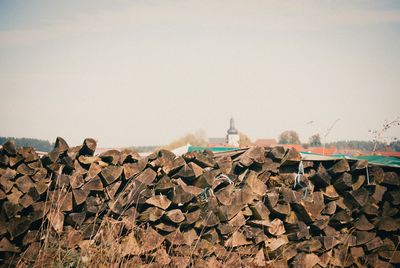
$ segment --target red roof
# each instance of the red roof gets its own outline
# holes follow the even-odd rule
[[[305,151],[317,154],[327,155],[331,155],[337,153],[337,149],[334,147],[329,148],[319,147],[310,147],[306,149],[303,150]]]
[[[298,151],[306,151],[306,149],[301,146],[303,145],[299,144],[279,144],[279,146],[282,146],[286,148],[293,148],[297,150]]]
[[[274,139],[258,139],[253,143],[257,146],[265,147],[269,147],[277,145],[277,141]]]
[[[374,153],[377,155],[387,156],[394,157],[399,157],[400,159],[400,152],[387,152],[379,151]]]

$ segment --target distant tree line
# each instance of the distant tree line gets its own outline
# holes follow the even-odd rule
[[[400,152],[400,140],[396,139],[389,143],[373,140],[375,141],[362,141],[358,140],[338,141],[327,143],[324,145],[327,147],[335,147],[340,150],[346,149],[366,151],[370,152],[374,151],[393,151]],[[292,130],[288,130],[283,132],[282,132],[278,138],[279,144],[301,144],[298,133]],[[318,147],[323,146],[320,135],[318,134],[314,134],[309,138],[309,142],[301,145],[305,148],[312,147]]]
[[[350,149],[366,151],[372,151],[374,150],[375,142],[376,144],[376,151],[393,151],[400,152],[400,142],[399,140],[393,141],[389,143],[382,142],[366,141],[351,140],[349,141],[341,141],[331,142],[326,144],[326,147],[335,147],[339,149]]]
[[[36,150],[38,151],[49,152],[54,148],[54,143],[51,143],[47,140],[43,140],[31,138],[25,138],[5,137],[0,137],[0,145],[4,144],[5,142],[9,140],[13,140],[15,141],[17,146],[20,147],[32,147]]]
[[[152,152],[158,149],[161,146],[130,146],[132,147],[128,147],[128,149],[131,149],[139,153],[150,152]]]

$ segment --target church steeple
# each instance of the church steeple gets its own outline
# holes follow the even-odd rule
[[[234,119],[235,118],[231,117],[230,122],[230,127],[227,132],[229,136],[229,134],[238,134],[238,130],[235,128],[235,124]]]

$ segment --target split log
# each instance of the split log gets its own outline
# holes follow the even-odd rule
[[[3,151],[9,156],[15,156],[17,153],[17,148],[16,144],[14,140],[7,140],[2,146]]]
[[[83,143],[83,145],[79,152],[80,155],[93,155],[96,149],[97,143],[94,139],[90,138],[86,138]]]
[[[331,177],[330,175],[322,164],[321,162],[319,165],[316,173],[310,177],[310,180],[316,185],[321,187],[325,187],[330,185],[331,183]]]
[[[121,175],[123,171],[123,167],[119,166],[112,166],[110,165],[102,170],[100,174],[105,181],[107,185],[108,185],[116,181]]]
[[[350,167],[347,160],[346,159],[342,159],[338,161],[329,169],[329,172],[332,174],[337,174],[346,172],[350,171]]]
[[[342,173],[339,178],[335,181],[333,185],[338,192],[341,192],[349,190],[352,188],[352,178],[351,174],[347,173]]]
[[[146,200],[146,203],[157,207],[162,209],[165,210],[171,205],[171,202],[166,196],[162,195],[157,195],[155,196],[150,198]]]
[[[169,220],[174,223],[180,223],[184,221],[185,219],[185,217],[180,209],[174,209],[165,213],[165,217]]]

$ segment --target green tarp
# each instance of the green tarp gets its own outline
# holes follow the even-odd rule
[[[361,160],[367,160],[369,163],[379,165],[395,167],[400,168],[400,159],[395,157],[389,157],[376,155],[358,156],[353,156],[338,154],[327,156],[305,152],[300,152],[306,158],[310,160],[314,159],[315,160],[331,160],[344,158],[348,159]],[[235,150],[239,148],[221,147],[210,147],[212,148],[191,146],[188,148],[188,152],[205,150],[206,149],[215,152],[223,152]]]
[[[390,157],[374,155],[370,155],[368,156],[352,156],[349,158],[356,159],[367,160],[369,163],[374,164],[387,166],[400,167],[400,159],[395,157]]]

